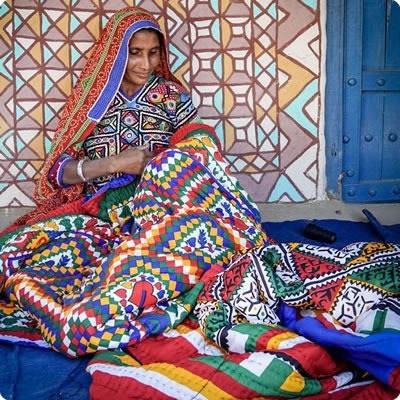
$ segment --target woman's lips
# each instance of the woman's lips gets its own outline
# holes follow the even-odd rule
[[[137,76],[142,79],[147,79],[150,75],[151,74],[146,74],[136,73]]]

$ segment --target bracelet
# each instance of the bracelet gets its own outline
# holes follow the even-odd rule
[[[87,180],[84,175],[83,172],[83,165],[86,160],[87,159],[82,159],[78,161],[76,172],[83,182],[87,182]]]

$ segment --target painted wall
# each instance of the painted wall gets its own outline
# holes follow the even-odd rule
[[[321,0],[145,0],[135,2],[155,13],[168,36],[171,68],[188,88],[203,120],[215,128],[220,138],[231,170],[255,200],[259,202],[303,202],[317,199],[323,191],[321,173],[323,162],[321,147],[321,99],[322,95],[321,60]],[[7,0],[0,7],[0,207],[32,206],[31,193],[53,135],[61,109],[83,65],[88,52],[108,18],[113,12],[133,3],[126,0]]]

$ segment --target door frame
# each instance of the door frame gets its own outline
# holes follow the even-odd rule
[[[363,0],[326,0],[327,17],[326,28],[327,45],[326,50],[326,80],[325,103],[325,121],[326,191],[328,198],[334,198],[349,202],[367,203],[372,202],[400,202],[400,187],[397,177],[393,179],[368,180],[360,183],[360,143],[362,131],[362,90],[383,90],[381,86],[386,82],[394,83],[391,70],[376,73],[369,71],[363,73],[363,56],[362,52],[363,28]],[[384,90],[399,90],[397,85],[394,89],[384,88]],[[363,138],[367,141],[367,135]]]
[[[344,96],[344,51],[345,17],[345,0],[326,0],[327,15],[326,22],[326,77],[325,100],[325,145],[326,167],[326,175],[327,183],[326,190],[328,198],[341,199],[342,194],[341,185],[343,175],[343,124],[344,112],[343,108]]]

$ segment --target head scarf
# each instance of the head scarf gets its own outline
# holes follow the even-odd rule
[[[54,163],[65,150],[73,144],[81,142],[91,133],[106,111],[118,90],[124,75],[128,58],[128,45],[133,34],[142,29],[151,28],[158,30],[163,38],[161,45],[160,63],[154,72],[168,80],[179,82],[170,71],[168,64],[166,43],[160,27],[155,18],[147,11],[138,7],[129,7],[121,10],[114,14],[107,23],[94,47],[66,104],[56,130],[52,146],[42,169],[42,174],[35,188],[34,199],[48,209],[75,200],[83,194],[83,185],[79,184],[63,189],[53,187],[48,180],[48,173]]]

